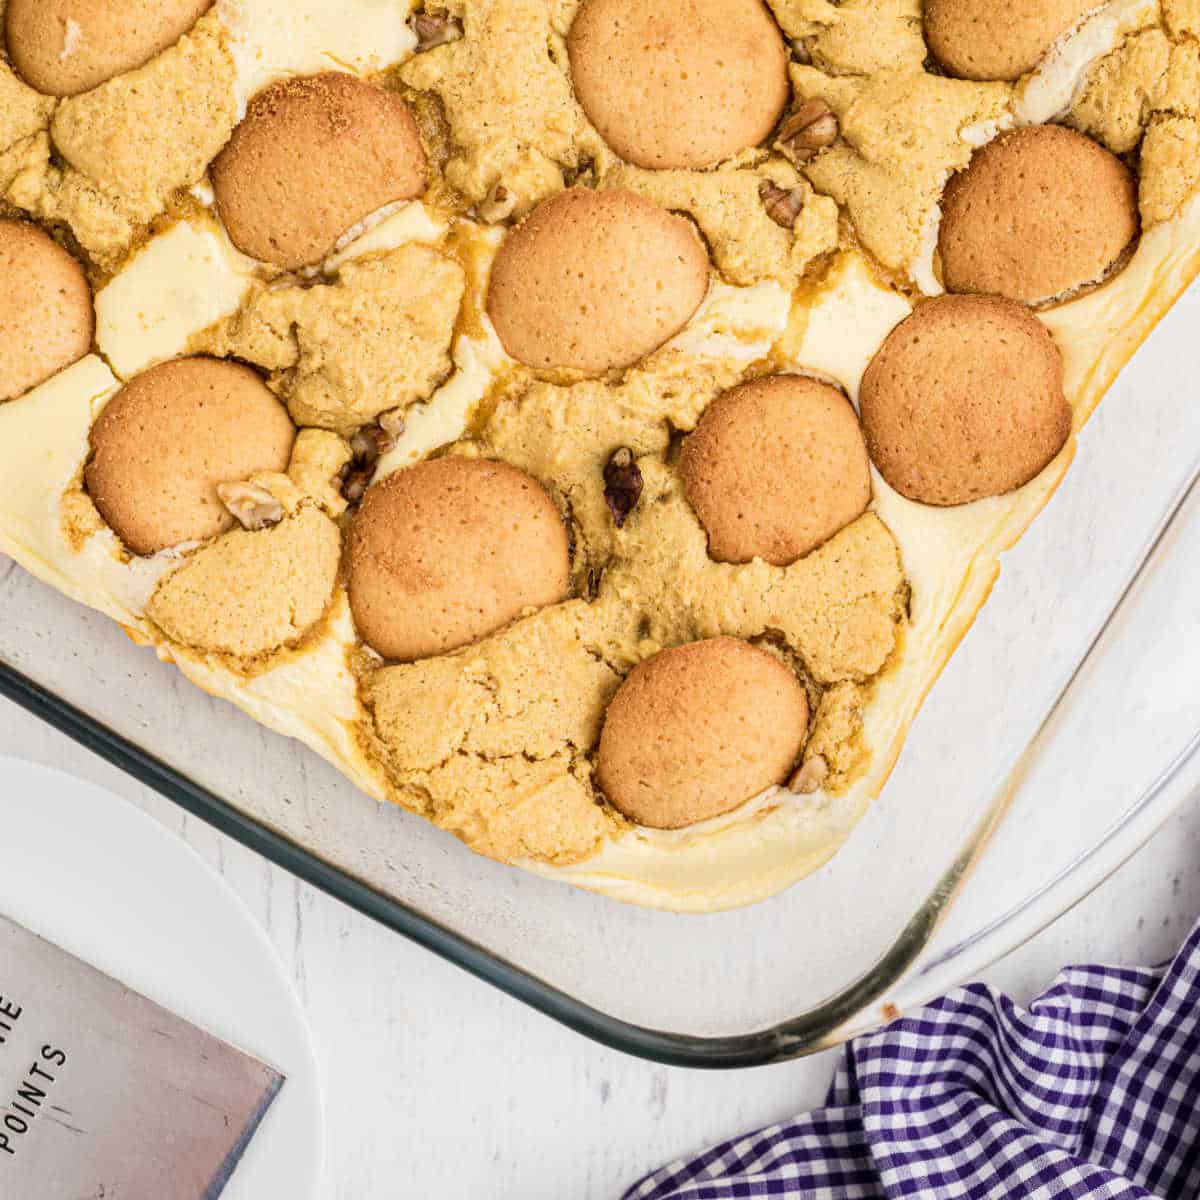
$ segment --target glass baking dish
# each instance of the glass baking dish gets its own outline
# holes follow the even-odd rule
[[[1200,789],[1200,495],[1191,494],[1031,752],[1025,753],[1186,489],[1200,459],[1200,406],[1192,396],[1200,290],[1181,300],[1126,369],[1081,436],[1077,459],[1048,508],[1005,560],[994,594],[928,698],[886,790],[831,864],[783,894],[755,907],[708,916],[682,916],[637,909],[484,860],[418,817],[365,798],[320,758],[198,690],[105,618],[75,605],[0,559],[0,690],[193,813],[327,892],[582,1033],[630,1053],[671,1063],[713,1067],[751,1066],[803,1054],[854,1034],[970,976],[1068,909],[1140,845],[1179,803]]]

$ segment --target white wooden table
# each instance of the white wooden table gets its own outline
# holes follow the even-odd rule
[[[0,752],[47,763],[102,784],[142,807],[181,835],[221,872],[265,927],[289,970],[308,1013],[323,1074],[328,1114],[327,1196],[332,1200],[398,1200],[409,1197],[609,1200],[646,1172],[672,1158],[819,1103],[832,1071],[832,1055],[765,1069],[717,1074],[666,1068],[638,1061],[588,1042],[352,912],[204,826],[7,702],[0,701]],[[1199,797],[1105,886],[1044,934],[988,972],[988,981],[1027,999],[1067,961],[1120,959],[1147,962],[1168,958],[1200,911],[1200,804]]]

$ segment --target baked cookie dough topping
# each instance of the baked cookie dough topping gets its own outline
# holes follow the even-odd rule
[[[348,501],[343,493],[346,479],[352,469],[354,457],[351,447],[338,435],[320,429],[303,429],[297,434],[288,471],[290,477],[297,487],[331,517],[340,517],[348,508]]]
[[[1010,0],[1005,4],[990,0],[924,0],[924,32],[933,55],[948,74],[970,80],[1016,80],[1034,69],[1058,39],[1101,5],[1104,0]]]
[[[428,177],[425,153],[415,119],[402,98],[344,73],[333,73],[278,82],[256,96],[228,144],[211,166],[219,212],[234,244],[249,256],[288,270],[314,265],[331,255],[345,232],[388,204],[418,197],[425,189]]]
[[[367,644],[386,659],[410,661],[451,651],[491,634],[526,612],[565,600],[570,582],[570,549],[566,528],[554,502],[535,479],[506,463],[447,456],[396,472],[368,490],[352,527],[349,596],[357,628]]]
[[[494,262],[486,308],[508,354],[529,366],[545,370],[565,368],[597,374],[634,365],[681,330],[702,303],[710,283],[707,251],[691,223],[628,191],[573,188],[540,205],[523,223],[508,234]]]
[[[415,53],[421,54],[458,40],[463,36],[462,22],[445,11],[423,12],[412,14],[409,23],[417,39]]]
[[[144,64],[176,42],[212,5],[214,0],[9,0],[6,13],[7,46],[14,66],[24,81],[41,93],[59,97],[77,95]]]
[[[86,355],[92,343],[95,322],[91,290],[81,265],[36,225],[20,221],[0,220],[0,403],[16,398]]]
[[[1116,154],[1136,153],[1140,180],[1139,203],[1144,227],[1178,217],[1191,197],[1200,189],[1200,40],[1200,12],[1192,0],[1170,0],[1161,7],[1161,24],[1157,5],[1150,5],[1148,25],[1124,37],[1093,69],[1065,118],[1067,123],[1101,142]]]
[[[273,501],[279,512],[265,526],[234,529],[188,555],[183,564],[162,579],[148,603],[146,614],[172,642],[203,652],[238,659],[245,668],[297,643],[319,622],[328,609],[336,583],[343,543],[337,524],[309,502],[284,475],[265,474],[241,486]]]
[[[1106,277],[1120,260],[1138,233],[1136,183],[1125,164],[1091,139],[1061,126],[1035,126],[1006,134],[976,153],[969,167],[950,181],[943,199],[939,244],[944,284],[949,291],[996,294],[1033,305],[1059,299]]]
[[[690,0],[666,5],[650,0],[582,0],[567,39],[574,90],[587,116],[608,145],[625,161],[647,168],[705,168],[764,142],[782,113],[789,97],[788,54],[779,29],[761,0]]]
[[[83,472],[87,491],[102,517],[132,553],[145,556],[187,542],[209,540],[234,527],[235,519],[218,494],[218,485],[246,480],[257,472],[282,472],[287,468],[296,432],[284,409],[254,371],[246,367],[213,359],[189,358],[157,366],[132,380],[104,407],[90,434],[91,456]]]
[[[921,70],[928,54],[921,29],[919,0],[855,0],[839,3],[834,0],[770,0],[771,7],[786,36],[791,40],[794,60],[799,63],[810,64],[832,76],[869,75],[890,71],[905,72]]]
[[[196,184],[228,138],[236,120],[235,69],[219,13],[211,10],[162,52],[80,94],[56,100],[22,84],[4,59],[0,58],[0,197],[44,221],[67,226],[95,265],[107,271],[115,269],[136,240],[182,190]],[[112,11],[112,30],[136,39],[126,5],[95,4],[86,7]],[[157,7],[138,3],[137,12]]]
[[[462,23],[463,36],[419,54],[400,68],[400,79],[410,88],[433,97],[447,124],[445,180],[471,204],[481,204],[498,183],[516,198],[514,213],[519,220],[540,200],[562,189],[565,169],[578,171],[587,160],[608,152],[599,136],[589,128],[571,87],[565,42],[566,28],[557,19],[562,6],[542,0],[450,0],[437,7]]]
[[[771,280],[793,289],[822,258],[836,249],[839,242],[839,209],[834,199],[817,193],[790,162],[773,156],[756,168],[729,162],[708,171],[647,170],[619,163],[604,172],[603,186],[630,190],[669,210],[685,213],[695,221],[707,243],[715,267],[727,283],[744,287]]]
[[[464,839],[477,851],[509,861],[526,856],[543,862],[566,863],[588,856],[625,824],[609,806],[597,803],[589,754],[598,740],[605,707],[621,680],[599,649],[591,605],[575,600],[543,609],[479,643],[448,655],[382,668],[368,676],[366,691],[382,756],[401,801]]]
[[[756,558],[784,567],[822,544],[865,512],[871,495],[868,455],[855,411],[843,394],[830,385],[797,374],[761,378],[728,391],[707,408],[695,431],[684,442],[679,468],[687,497],[708,534],[710,556],[718,562],[747,563]]]
[[[797,764],[807,738],[809,709],[806,692],[791,669],[771,653],[734,638],[720,637],[663,651],[634,668],[608,707],[598,753],[598,782],[608,800],[627,817],[645,826],[667,829],[680,828],[727,813],[767,789],[787,782]]]
[[[972,152],[1013,127],[1060,119],[1122,156],[1137,151],[1138,197],[1143,229],[1177,216],[1200,185],[1200,65],[1194,4],[1140,0],[1021,0],[1011,5],[982,0],[881,0],[868,4],[832,4],[825,0],[771,0],[776,17],[797,46],[791,71],[797,102],[824,101],[839,121],[839,138],[799,167],[816,190],[839,201],[860,242],[899,284],[934,296],[943,289],[935,263],[942,192],[951,174],[967,168]]]
[[[1032,479],[1059,453],[1071,431],[1072,413],[1064,395],[1062,358],[1047,328],[1022,305],[998,297],[946,296],[921,305],[891,333],[864,375],[860,396],[863,426],[872,459],[891,487],[910,499],[933,505],[957,505],[1011,491]]]
[[[800,168],[816,190],[839,201],[849,216],[860,242],[882,266],[903,280],[911,278],[926,248],[940,197],[948,176],[969,164],[977,132],[999,127],[1008,117],[1010,90],[1007,84],[969,82],[932,75],[920,68],[888,69],[869,75],[827,74],[814,65],[792,64],[793,83],[801,103],[819,98],[836,116],[841,136]]]
[[[451,346],[467,279],[460,264],[424,243],[409,242],[392,251],[344,264],[334,280],[314,287],[300,281],[259,287],[235,316],[196,339],[194,349],[245,359],[271,372],[270,384],[281,396],[298,425],[327,428],[348,436],[383,413],[426,399],[451,372]]]

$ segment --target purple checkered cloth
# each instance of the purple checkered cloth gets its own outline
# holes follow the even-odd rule
[[[761,1196],[843,1200],[908,1197],[1007,1200],[1200,1198],[1200,926],[1165,970],[1091,966],[1068,969],[1026,1010],[982,985],[967,986],[849,1046],[824,1107],[789,1122],[728,1142],[690,1161],[676,1162],[633,1187],[625,1200],[728,1200]]]

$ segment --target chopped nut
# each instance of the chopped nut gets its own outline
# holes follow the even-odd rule
[[[806,760],[793,776],[788,785],[790,791],[797,794],[811,794],[819,791],[825,782],[829,774],[828,765],[824,757],[820,755],[814,754]]]
[[[341,473],[341,494],[348,504],[356,504],[362,499],[373,475],[373,468],[369,469],[357,468],[348,463]]]
[[[769,180],[763,180],[759,188],[759,194],[768,215],[780,226],[789,229],[794,228],[796,220],[804,205],[805,196],[804,189],[799,187],[789,190],[780,187]]]
[[[403,430],[405,422],[398,408],[381,415],[375,422],[361,427],[350,439],[352,459],[340,472],[342,497],[350,503],[355,503],[361,499],[373,476],[380,458],[394,448],[396,439]]]
[[[362,426],[352,437],[350,441],[351,450],[354,457],[353,465],[360,466],[375,465],[380,457],[387,453],[394,447],[395,441],[393,436],[389,434],[380,422],[376,421],[368,425]]]
[[[631,450],[627,448],[620,448],[613,454],[604,470],[605,500],[618,529],[622,528],[626,520],[640,500],[644,485],[644,479]]]
[[[379,457],[378,443],[372,435],[370,426],[365,426],[353,434],[350,440],[353,466],[363,466],[373,464]]]
[[[418,40],[415,52],[419,54],[463,38],[463,27],[460,20],[446,12],[418,12],[411,17],[409,23]]]
[[[586,187],[594,187],[596,183],[595,172],[595,160],[590,156],[582,156],[575,167],[563,167],[564,185],[568,188],[579,186]]]
[[[516,209],[517,198],[515,193],[497,181],[489,191],[483,202],[478,207],[478,214],[483,221],[490,224],[498,224],[508,219]]]
[[[237,520],[246,531],[257,531],[273,527],[282,521],[284,514],[283,505],[266,487],[246,481],[217,484],[216,490],[224,506]]]
[[[402,410],[398,408],[381,414],[378,419],[378,425],[391,443],[388,449],[393,448],[395,444],[404,433],[406,429],[406,421]]]
[[[832,145],[839,135],[839,124],[836,116],[825,102],[817,97],[806,101],[783,121],[775,143],[777,149],[796,165],[813,159],[820,150]]]

